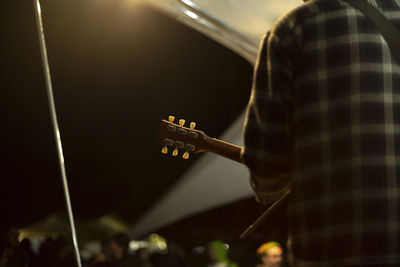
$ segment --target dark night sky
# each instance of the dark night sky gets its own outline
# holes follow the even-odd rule
[[[160,147],[156,144],[155,136],[159,121],[169,115],[197,122],[197,127],[205,131],[209,136],[218,137],[243,110],[248,100],[252,76],[252,67],[246,61],[210,39],[152,9],[135,5],[127,5],[127,1],[86,0],[56,1],[42,0],[42,11],[59,122],[74,214],[78,220],[84,220],[108,213],[116,213],[131,224],[160,197],[195,160],[196,156],[187,161],[168,158],[160,154]],[[65,207],[42,69],[32,1],[0,1],[1,37],[1,126],[0,143],[1,185],[2,221],[23,226]]]

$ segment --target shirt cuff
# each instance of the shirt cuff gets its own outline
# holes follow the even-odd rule
[[[282,175],[281,177],[267,178],[262,178],[252,175],[250,177],[250,183],[255,193],[255,197],[258,202],[265,205],[273,202],[281,196],[286,192],[290,190],[291,186],[290,185],[290,178],[286,175]]]

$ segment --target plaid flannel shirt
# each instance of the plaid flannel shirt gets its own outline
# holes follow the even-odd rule
[[[279,20],[266,35],[262,43],[254,74],[254,80],[245,123],[245,143],[242,157],[251,174],[251,184],[261,202],[271,201],[290,187],[289,210],[291,243],[293,255],[298,264],[303,261],[315,266],[360,266],[392,264],[400,265],[400,102],[400,64],[391,53],[389,47],[372,22],[359,11],[347,3],[336,0],[312,0],[306,2]],[[379,9],[400,29],[400,0],[367,0]]]

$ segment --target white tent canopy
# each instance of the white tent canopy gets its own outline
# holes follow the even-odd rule
[[[278,18],[301,3],[297,0],[286,0],[282,1],[276,0],[147,0],[146,2],[161,10],[165,13],[199,31],[239,54],[254,65],[260,40],[265,33]],[[248,171],[245,166],[221,157],[211,154],[204,154],[180,179],[178,183],[168,192],[134,225],[131,232],[131,236],[140,236],[189,216],[195,215],[210,209],[250,197],[253,193],[248,181]],[[219,139],[241,146],[243,142],[242,127],[244,120],[244,112],[225,132]]]
[[[201,32],[225,46],[231,49],[246,59],[253,64],[255,61],[258,50],[259,43],[262,37],[275,21],[285,13],[300,4],[300,0],[195,0],[145,0],[145,3],[150,4],[183,23]]]

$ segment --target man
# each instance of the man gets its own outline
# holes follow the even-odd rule
[[[89,264],[89,266],[94,267],[116,267],[145,266],[139,264],[139,260],[134,257],[128,253],[129,243],[130,240],[128,236],[122,233],[118,233],[109,239],[105,241],[103,247],[103,251],[94,256],[93,260]]]
[[[310,0],[280,19],[264,37],[255,70],[254,81],[245,124],[245,147],[241,156],[251,173],[251,183],[259,202],[267,204],[291,188],[289,207],[291,245],[295,266],[400,266],[400,179],[400,64],[393,56],[386,42],[370,20],[349,4],[340,0]],[[380,10],[400,29],[400,0],[366,0]]]
[[[281,266],[282,260],[282,249],[279,243],[271,241],[263,244],[257,249],[257,254],[260,258],[262,264],[256,266],[259,267],[277,267]]]

